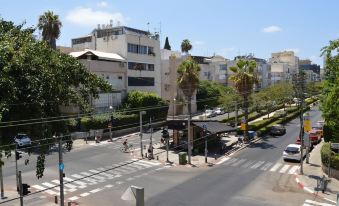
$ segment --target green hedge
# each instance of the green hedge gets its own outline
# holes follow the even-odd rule
[[[330,160],[330,167],[333,168],[337,170],[339,170],[339,154],[335,154],[335,153],[331,151],[329,143],[324,143],[321,149],[321,157],[322,163],[326,166],[328,166]],[[331,155],[331,159],[330,157]]]

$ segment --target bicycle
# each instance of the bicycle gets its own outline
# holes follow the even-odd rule
[[[127,148],[124,146],[123,145],[120,149],[120,151],[124,153],[133,152],[133,144],[128,144]]]

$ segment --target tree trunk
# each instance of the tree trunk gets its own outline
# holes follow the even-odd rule
[[[246,94],[244,97],[244,111],[245,125],[244,136],[244,140],[247,140],[245,141],[249,140],[248,133],[248,97]]]
[[[191,164],[191,156],[192,151],[191,147],[192,149],[191,142],[191,132],[190,128],[191,129],[190,125],[191,115],[191,97],[188,97],[188,126],[187,124],[188,131],[187,135],[189,136],[187,137],[188,143],[188,164]]]

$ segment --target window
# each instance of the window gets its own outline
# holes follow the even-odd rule
[[[141,44],[140,47],[139,53],[142,54],[147,54],[147,46],[143,46]]]
[[[132,53],[141,54],[150,54],[150,50],[153,56],[154,53],[153,50],[153,47],[146,47],[148,46],[134,44],[128,43],[128,52]]]
[[[147,64],[141,63],[132,62],[128,62],[128,69],[133,70],[146,70],[147,66],[146,68]]]
[[[154,86],[154,78],[150,77],[128,77],[128,86]]]
[[[107,75],[106,78],[107,80],[110,79],[109,75]]]
[[[154,49],[153,47],[148,47],[148,55],[152,55],[155,56]]]
[[[154,64],[148,64],[148,70],[150,71],[154,71]]]
[[[139,50],[138,45],[134,44],[132,44],[128,43],[128,52],[134,53],[138,53],[138,48]]]
[[[221,64],[220,66],[220,70],[227,70],[227,65],[225,64]]]
[[[122,76],[118,76],[118,79],[121,80],[122,80]]]

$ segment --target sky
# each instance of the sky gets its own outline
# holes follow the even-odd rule
[[[235,56],[253,53],[256,57],[266,59],[270,58],[272,52],[291,50],[302,59],[309,59],[318,64],[323,65],[323,59],[320,55],[320,49],[327,45],[329,41],[339,38],[339,0],[283,0],[211,0],[207,1],[199,0],[173,0],[169,1],[157,0],[115,0],[111,1],[91,0],[30,0],[13,0],[9,1],[1,0],[0,17],[7,21],[12,21],[17,24],[26,22],[26,26],[37,26],[38,17],[49,9],[59,16],[62,23],[61,34],[56,45],[71,46],[71,39],[89,34],[99,24],[108,24],[112,18],[114,26],[118,24],[152,32],[161,32],[161,47],[163,47],[165,38],[168,37],[172,50],[179,50],[182,39],[189,39],[193,45],[192,54],[204,56],[220,55],[232,60]]]

